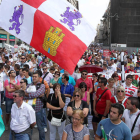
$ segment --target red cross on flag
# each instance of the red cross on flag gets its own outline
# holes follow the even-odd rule
[[[79,11],[75,7],[65,0],[3,0],[0,6],[0,27],[1,27],[11,34],[15,35],[18,38],[22,40],[40,52],[44,54],[59,65],[66,70],[71,74],[72,74],[77,63],[93,39],[95,35],[95,31],[87,22]]]

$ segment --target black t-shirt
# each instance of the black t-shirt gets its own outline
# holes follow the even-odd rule
[[[61,110],[52,110],[52,115],[51,114],[51,110],[49,110],[49,112],[48,117],[47,117],[50,122],[52,118],[52,116],[53,114],[53,117],[60,119],[62,118],[61,122],[63,122],[66,118],[63,112],[63,109],[59,109]],[[59,97],[57,97],[56,99],[55,94],[49,94],[47,101],[47,102],[53,106],[57,107],[61,107],[59,105]],[[64,103],[65,103],[65,95],[63,94],[61,94],[61,97]],[[52,101],[51,99],[52,96]],[[63,118],[62,116],[63,114]]]
[[[19,74],[19,71],[16,71],[16,76],[20,75]]]
[[[75,108],[75,101],[70,102],[68,105],[68,107],[72,107],[72,110],[74,110],[78,109],[83,110],[85,108],[89,108],[89,106],[86,101],[81,100],[81,104],[79,108]],[[87,119],[88,114],[84,119],[84,124],[88,124]],[[71,117],[70,118],[71,120]]]

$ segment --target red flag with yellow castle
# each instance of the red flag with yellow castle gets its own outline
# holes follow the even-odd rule
[[[34,0],[36,1],[30,0],[3,0],[0,6],[0,27],[1,27],[18,38],[22,40],[40,52],[44,54],[59,65],[66,70],[71,74],[72,74],[77,63],[93,39],[95,34],[95,30],[89,25],[80,12],[73,6],[65,0]]]

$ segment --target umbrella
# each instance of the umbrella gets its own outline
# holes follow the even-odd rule
[[[103,68],[100,67],[95,65],[84,65],[79,68],[80,71],[85,70],[89,71],[88,72],[88,73],[92,73],[101,72],[103,71]]]

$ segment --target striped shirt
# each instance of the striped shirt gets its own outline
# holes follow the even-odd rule
[[[45,85],[43,84],[41,84],[39,89],[37,90],[36,91],[36,92],[29,93],[29,97],[24,98],[26,99],[29,98],[27,99],[32,99],[37,98],[35,108],[34,106],[35,112],[39,112],[43,107],[43,104],[39,97],[41,95],[45,93]],[[27,86],[26,91],[27,93],[27,88],[31,85],[33,85],[33,83],[31,83],[31,84]],[[37,84],[39,84],[38,82]]]
[[[134,96],[132,97],[137,97],[137,87],[136,87],[133,85],[132,84],[128,87],[125,82],[125,96],[126,98],[130,97]],[[122,86],[123,86],[123,85],[122,84]]]

